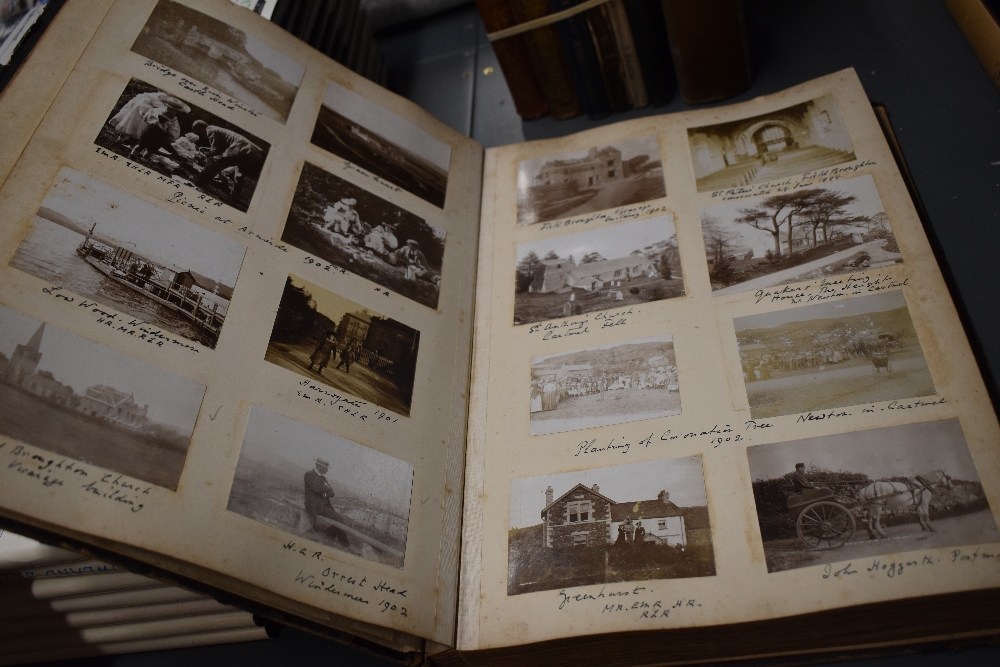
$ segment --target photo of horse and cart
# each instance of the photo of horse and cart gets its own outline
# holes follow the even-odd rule
[[[957,418],[891,427],[750,447],[748,454],[759,525],[769,572],[878,556],[891,553],[992,542],[1000,538]]]

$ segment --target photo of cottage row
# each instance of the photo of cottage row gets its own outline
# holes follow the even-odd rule
[[[519,244],[516,251],[514,325],[622,307],[680,296],[684,293],[673,215],[665,215],[638,221],[618,224],[594,230]]]
[[[168,373],[0,305],[0,433],[51,452],[108,469],[162,487],[176,489],[206,387]]]
[[[610,582],[714,576],[715,566],[710,520],[700,456],[695,456],[516,480],[512,481],[508,554],[508,595]],[[621,498],[641,498],[623,502]]]

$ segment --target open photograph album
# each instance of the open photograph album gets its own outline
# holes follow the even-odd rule
[[[266,616],[384,647],[398,659],[500,665],[523,645],[588,637],[622,649],[722,626],[754,628],[756,655],[786,650],[758,638],[769,625],[872,605],[963,604],[971,610],[930,631],[887,629],[881,638],[825,635],[819,649],[996,633],[1000,619],[972,604],[1000,586],[1000,431],[988,391],[897,163],[856,74],[849,69],[743,104],[631,120],[561,138],[485,149],[411,103],[349,72],[254,14],[223,0],[102,0],[66,3],[0,101],[6,125],[0,156],[0,518],[15,530],[210,591]]]

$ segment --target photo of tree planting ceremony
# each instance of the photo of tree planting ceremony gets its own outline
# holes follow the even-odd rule
[[[749,447],[747,452],[760,531],[769,572],[848,561],[859,571],[867,569],[878,556],[893,553],[996,542],[1000,537],[958,420],[950,419],[910,424]]]
[[[511,484],[511,496],[508,553],[508,595],[604,583],[715,576],[714,550],[701,457],[693,456],[514,480]]]
[[[793,282],[817,279],[871,269],[887,268],[902,262],[902,257],[871,176],[867,175],[819,187],[811,187],[754,200],[704,209],[701,213],[702,230],[713,293],[717,295],[756,290]]]

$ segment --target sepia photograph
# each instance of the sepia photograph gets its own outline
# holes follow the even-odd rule
[[[902,293],[896,291],[736,318],[734,324],[750,411],[754,419],[905,398],[934,395],[936,391]]]
[[[0,305],[0,433],[45,450],[91,464],[171,490],[176,490],[205,391],[205,386],[167,372]]]
[[[867,175],[818,187],[806,188],[755,200],[703,209],[701,213],[702,232],[713,293],[718,295],[757,290],[799,281],[813,280],[865,270],[890,267],[902,262],[902,257],[871,175]]]
[[[97,137],[95,144],[173,180],[192,187],[204,194],[243,212],[248,210],[270,147],[268,143],[208,112],[134,77],[126,86]]]
[[[30,232],[17,248],[10,265],[60,288],[114,308],[171,333],[214,348],[227,315],[246,247],[64,166],[36,214]]]
[[[445,234],[417,216],[306,161],[301,172],[281,239],[299,249],[428,307],[436,310],[440,294],[441,270],[445,245]]]
[[[643,220],[613,225],[589,231],[518,244],[516,251],[514,325],[616,308],[626,308],[638,304],[682,296],[684,291],[673,216],[666,215]]]
[[[856,160],[851,139],[832,96],[826,96],[770,113],[687,130],[698,192],[740,187],[786,178]]]
[[[54,14],[61,8],[64,0],[5,0],[0,3],[0,90],[2,90],[19,63],[37,40]],[[23,44],[19,57],[15,58],[14,55]]]
[[[410,413],[420,335],[415,329],[307,281],[293,276],[288,276],[265,355],[266,361],[404,416],[408,417]]]
[[[131,48],[133,52],[195,79],[241,102],[252,109],[282,123],[286,120],[304,74],[304,66],[252,36],[219,20],[170,0],[159,0]]]
[[[611,144],[563,154],[522,161],[518,166],[518,225],[528,225],[620,207],[661,198],[666,195],[660,152],[656,135],[626,139]]]
[[[571,352],[535,357],[531,362],[530,401],[530,431],[533,436],[670,416],[682,413],[672,335],[668,335],[607,345]]]
[[[762,542],[769,572],[851,561],[857,570],[864,570],[879,556],[894,553],[997,542],[1000,536],[957,418],[889,427],[750,447],[747,451]]]
[[[286,532],[368,560],[402,569],[404,564],[413,478],[413,465],[347,439],[252,405],[227,506],[228,510]]]
[[[712,535],[701,456],[679,458],[512,480],[508,546],[508,595],[609,583],[711,576],[716,574]]]
[[[440,208],[444,208],[451,154],[451,147],[410,122],[392,113],[336,83],[330,81],[311,138],[313,144],[342,158]]]

